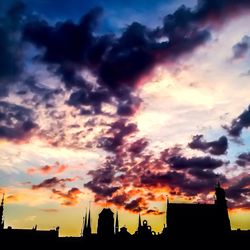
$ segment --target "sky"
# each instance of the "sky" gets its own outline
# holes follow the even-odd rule
[[[37,224],[39,229],[51,229],[60,226],[60,236],[80,236],[83,216],[90,205],[92,213],[92,229],[96,232],[97,216],[103,207],[111,207],[114,212],[119,211],[120,226],[126,226],[132,234],[137,228],[138,213],[147,220],[155,232],[161,232],[166,221],[166,196],[173,202],[191,202],[214,203],[214,186],[219,181],[226,191],[232,229],[250,229],[250,223],[250,114],[249,85],[250,73],[250,31],[247,25],[250,21],[250,2],[246,0],[176,0],[155,1],[73,0],[69,1],[25,0],[21,2],[3,0],[0,5],[0,193],[5,193],[5,208],[4,212],[5,226],[16,228],[31,228]]]

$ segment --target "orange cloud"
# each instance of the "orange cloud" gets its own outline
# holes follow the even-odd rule
[[[160,211],[157,209],[150,209],[146,211],[141,215],[150,215],[148,214],[153,215],[161,215],[166,213],[164,211]]]
[[[12,194],[14,195],[11,195],[7,196],[7,201],[10,202],[18,202],[20,200],[18,195]]]
[[[62,192],[62,191],[56,189],[52,189],[53,194],[61,201],[61,205],[68,206],[75,206],[79,201],[78,196],[82,193],[78,188],[74,187],[72,188],[66,192]]]
[[[51,174],[58,174],[64,172],[68,167],[64,165],[62,165],[57,162],[53,165],[47,165],[40,167],[36,168],[36,167],[29,168],[27,171],[27,173],[33,175],[31,174],[39,173],[44,175]]]

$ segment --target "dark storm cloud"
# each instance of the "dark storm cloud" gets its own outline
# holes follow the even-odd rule
[[[145,174],[141,176],[141,182],[143,185],[152,186],[164,186],[177,187],[181,185],[186,179],[186,178],[185,174],[180,172],[174,171],[169,171],[162,173],[154,173],[149,171]]]
[[[225,154],[228,148],[228,141],[226,137],[225,136],[221,136],[218,140],[211,141],[209,142],[205,141],[204,136],[202,135],[195,135],[197,136],[193,136],[192,141],[187,145],[192,149],[196,149],[200,150],[204,152],[209,152],[210,154],[217,155],[221,155]]]
[[[229,18],[238,11],[243,11],[246,7],[250,8],[249,2],[245,1],[234,1],[204,0],[198,2],[197,8],[192,9],[183,5],[173,13],[165,16],[162,27],[151,30],[147,27],[137,22],[131,23],[121,36],[113,45],[109,52],[104,58],[103,62],[100,67],[99,74],[102,81],[114,89],[121,85],[127,85],[134,87],[140,77],[150,71],[154,65],[161,62],[174,60],[183,55],[192,51],[199,46],[207,42],[211,36],[210,29],[215,28]],[[160,38],[165,38],[165,42],[158,42]],[[236,12],[232,13],[230,9],[235,8]]]
[[[248,176],[243,176],[245,177],[241,178],[232,185],[226,190],[227,197],[232,200],[230,202],[230,207],[237,208],[237,207],[244,208],[250,208],[250,204],[249,200],[250,194],[250,177]]]
[[[96,194],[100,196],[110,196],[120,188],[118,187],[113,185],[113,182],[115,174],[116,173],[114,167],[111,165],[107,165],[101,168],[101,169],[89,171],[88,174],[88,175],[92,176],[92,180],[84,185],[86,187],[92,191]]]
[[[119,195],[116,195],[107,201],[118,206],[124,206],[124,204],[125,204],[128,199],[129,201],[129,196],[127,194],[123,193]]]
[[[82,88],[82,89],[76,91],[72,93],[68,101],[67,100],[67,104],[72,106],[79,107],[83,106],[92,107],[92,109],[88,109],[90,112],[87,114],[98,114],[102,113],[102,103],[109,103],[111,102],[111,98],[110,93],[106,90],[108,89],[101,89],[101,88],[94,91],[88,90]]]
[[[183,171],[182,172],[173,170],[157,173],[149,171],[145,174],[141,176],[141,185],[149,187],[170,187],[172,191],[177,190],[182,193],[188,196],[192,196],[196,195],[200,193],[207,193],[212,190],[215,185],[219,180],[223,182],[227,180],[223,175],[215,174],[212,170],[206,169],[201,169],[191,168],[187,172]],[[186,174],[192,175],[192,179]]]
[[[166,15],[164,19],[163,24],[155,29],[150,28],[138,22],[134,22],[126,27],[120,36],[107,34],[97,35],[95,31],[98,21],[102,12],[102,8],[94,8],[81,18],[77,24],[72,21],[62,21],[52,25],[38,17],[26,25],[23,34],[25,40],[29,41],[41,49],[40,54],[36,57],[48,65],[48,68],[61,78],[68,89],[77,88],[72,94],[68,103],[77,107],[81,105],[93,105],[91,110],[84,108],[86,114],[96,114],[100,113],[102,102],[109,102],[110,98],[106,95],[117,97],[117,111],[118,115],[133,115],[137,109],[140,103],[131,98],[131,94],[136,87],[138,82],[144,75],[151,71],[154,66],[160,63],[167,62],[172,62],[179,57],[192,51],[199,46],[207,42],[211,38],[210,30],[221,24],[236,13],[242,10],[250,7],[249,1],[221,1],[215,0],[211,1],[205,0],[198,2],[197,6],[192,9],[183,5],[172,14]],[[80,72],[84,69],[90,70],[96,77],[99,87],[106,89],[95,94],[96,90],[83,77]],[[126,88],[130,90],[126,98],[121,98],[119,93]],[[97,95],[99,100],[93,103],[92,95]]]
[[[9,102],[0,101],[0,138],[16,141],[24,140],[25,139],[29,137],[34,129],[38,127],[38,126],[34,121],[34,115],[32,110],[28,108],[18,105],[9,103]]]
[[[224,183],[228,180],[222,175],[214,173],[213,169],[221,166],[225,163],[220,160],[209,157],[197,157],[187,158],[180,155],[180,148],[175,147],[163,151],[159,160],[154,157],[156,156],[144,154],[144,139],[140,139],[128,144],[126,140],[119,150],[115,152],[114,157],[109,157],[102,167],[94,171],[88,172],[92,179],[85,186],[95,193],[95,200],[101,202],[105,201],[116,206],[122,206],[126,209],[131,211],[144,211],[148,209],[147,200],[156,201],[155,195],[148,195],[146,199],[141,201],[137,199],[141,193],[137,189],[141,189],[148,188],[154,190],[154,188],[169,188],[172,194],[177,193],[180,195],[193,196],[202,193],[208,194],[219,180]],[[131,146],[138,143],[140,141],[138,150],[130,151]],[[134,188],[132,193],[127,188],[133,186]],[[134,206],[138,205],[137,210]],[[119,126],[118,124],[113,127]]]
[[[199,179],[212,179],[219,180],[219,177],[221,182],[222,176],[213,172],[212,170],[208,169],[191,169],[187,172],[193,176],[197,177]]]
[[[100,138],[99,141],[98,147],[100,147],[107,151],[114,152],[118,150],[120,146],[122,146],[126,137],[134,133],[138,130],[137,125],[133,123],[129,123],[124,119],[120,119],[110,125],[110,129],[108,131],[106,136]]]
[[[126,204],[124,208],[131,211],[135,212],[139,212],[146,209],[144,208],[147,208],[147,204],[145,200],[141,197],[138,198],[133,200]]]
[[[187,158],[183,156],[173,156],[168,159],[167,162],[173,169],[186,169],[190,168],[207,169],[214,169],[222,166],[224,163],[223,161],[219,159],[215,159],[208,156],[204,157],[195,157]]]
[[[242,58],[246,55],[249,50],[250,46],[250,37],[248,36],[244,36],[241,41],[234,45],[232,49],[233,49],[233,59],[238,59]]]
[[[55,26],[51,26],[45,21],[38,18],[37,20],[27,24],[24,30],[24,38],[29,41],[35,44],[37,47],[45,49],[44,54],[39,55],[41,60],[51,65],[55,64],[59,65],[57,72],[63,79],[67,87],[71,88],[73,86],[85,86],[85,81],[78,72],[82,65],[84,66],[89,64],[91,58],[89,54],[92,49],[96,53],[100,50],[100,57],[102,54],[102,49],[96,49],[95,45],[101,48],[100,43],[105,44],[105,39],[94,37],[93,32],[97,24],[97,21],[102,12],[102,8],[95,8],[81,18],[78,24],[74,24],[72,21],[58,22]],[[105,45],[104,50],[105,52]]]
[[[4,16],[0,17],[0,77],[0,96],[7,95],[8,91],[8,86],[7,85],[15,81],[19,77],[21,73],[23,68],[22,57],[22,43],[20,39],[20,30],[22,25],[25,8],[24,3],[18,2],[11,7]]]
[[[150,47],[150,45],[154,46],[155,41],[150,36],[149,29],[148,31],[147,27],[135,22],[128,26],[120,38],[116,40],[111,49],[104,59],[100,67],[99,73],[101,80],[106,84],[112,89],[116,89],[123,85],[127,85],[133,88],[140,76],[146,73],[152,68],[155,63],[155,59],[153,51]]]
[[[92,181],[93,182],[87,182],[89,183],[85,184],[85,187],[89,188],[90,190],[96,194],[97,194],[97,197],[100,196],[108,197],[113,195],[112,194],[116,192],[119,188],[120,187],[111,186],[104,184],[98,184]]]
[[[148,143],[148,141],[146,139],[142,138],[141,139],[134,141],[136,142],[131,143],[130,147],[129,148],[129,152],[134,153],[132,154],[137,155],[139,154],[147,147]]]
[[[32,189],[34,190],[42,188],[50,188],[48,189],[53,188],[57,186],[64,187],[65,187],[65,183],[67,182],[71,182],[75,180],[74,178],[62,178],[62,179],[55,177],[51,177],[53,178],[46,179],[40,183],[36,185],[32,185]]]
[[[237,118],[233,120],[230,126],[223,126],[228,132],[230,136],[237,137],[239,137],[240,136],[242,131],[244,128],[248,128],[250,125],[250,106],[240,114]]]
[[[244,167],[250,165],[250,152],[246,153],[242,153],[239,155],[238,156],[236,162],[238,165]]]

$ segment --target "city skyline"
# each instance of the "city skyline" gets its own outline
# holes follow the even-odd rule
[[[148,223],[148,215],[143,214],[139,213],[136,214],[136,221],[130,221],[130,223],[126,223],[129,225],[133,225],[133,230],[127,228],[127,225],[125,224],[120,225],[120,218],[118,210],[116,208],[116,212],[106,206],[101,208],[97,210],[97,214],[92,214],[93,211],[91,206],[91,202],[89,202],[89,206],[85,208],[84,215],[79,219],[77,224],[81,223],[81,230],[79,235],[64,235],[63,233],[59,233],[60,225],[54,226],[50,228],[40,228],[39,225],[35,224],[32,226],[32,230],[34,229],[45,230],[56,230],[58,227],[58,236],[62,237],[69,236],[75,236],[87,238],[92,234],[98,234],[99,220],[100,215],[103,211],[108,210],[112,212],[114,216],[113,217],[114,221],[113,222],[113,234],[116,235],[122,228],[126,228],[130,235],[136,235],[139,227],[142,226],[145,221]],[[163,225],[157,225],[160,230],[156,231],[150,226],[152,231],[156,235],[165,234],[164,231],[168,226],[168,219],[167,212],[170,206],[172,207],[173,205],[177,206],[190,205],[194,204],[196,206],[210,206],[217,202],[215,197],[214,199],[214,203],[208,203],[205,201],[202,203],[179,202],[171,203],[167,195],[165,203],[166,207],[165,211],[162,211],[162,215],[164,216]],[[4,202],[5,192],[2,196],[1,205],[1,210],[0,214],[3,216],[0,216],[2,218],[1,227],[6,229],[10,227],[10,228],[17,229],[12,227],[12,225],[6,225],[5,221],[6,217],[4,215],[6,212],[6,205]],[[232,230],[240,229],[241,230],[249,230],[249,228],[235,228],[233,224]],[[107,227],[106,223],[104,223],[104,232],[108,231],[105,227]],[[187,227],[191,229],[194,226],[190,223]],[[61,228],[60,231],[64,232],[66,228]],[[23,229],[31,229],[31,228],[26,227]],[[176,223],[174,219],[174,224]]]
[[[110,208],[106,207],[102,209],[98,216],[97,231],[93,230],[91,207],[91,202],[82,219],[82,226],[79,238],[90,239],[96,235],[103,240],[115,237],[122,239],[130,238],[132,235],[137,238],[147,240],[148,237],[158,236],[166,239],[174,237],[187,237],[195,234],[198,238],[202,237],[219,236],[223,237],[233,232],[231,228],[231,224],[228,213],[226,194],[225,190],[221,186],[219,181],[215,187],[215,196],[214,203],[171,203],[168,197],[166,201],[165,222],[160,232],[157,232],[149,225],[147,220],[142,217],[140,213],[138,213],[136,232],[128,232],[126,225],[120,226],[118,209],[115,214]],[[20,237],[17,231],[24,231],[27,235],[24,239],[30,234],[30,236],[37,231],[46,233],[46,230],[38,229],[38,225],[34,225],[32,229],[18,228],[14,228],[11,226],[6,226],[4,218],[5,205],[4,201],[5,194],[3,194],[0,206],[0,236],[4,233],[12,232],[17,233],[16,237]],[[47,230],[48,235],[53,235],[53,237],[63,237],[59,234],[60,226]]]
[[[79,236],[82,225],[82,217],[91,202],[94,232],[96,231],[98,213],[107,206],[114,212],[118,211],[120,226],[126,225],[129,232],[135,232],[138,213],[145,217],[155,232],[161,232],[165,223],[166,195],[171,202],[190,203],[214,203],[214,188],[219,180],[226,192],[232,229],[250,229],[250,101],[248,95],[250,88],[250,32],[247,24],[250,20],[250,2],[245,0],[160,0],[136,1],[94,0],[90,2],[79,0],[66,1],[4,0],[0,4],[0,194],[5,193],[5,223],[16,228],[31,228],[35,225],[42,229],[61,227],[60,234],[64,236]]]

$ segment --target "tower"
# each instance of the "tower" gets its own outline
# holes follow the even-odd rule
[[[117,235],[119,232],[119,223],[118,214],[118,210],[116,214],[115,228],[115,234]]]
[[[219,181],[215,188],[215,194],[216,198],[215,201],[217,220],[218,230],[220,230],[220,232],[225,233],[230,232],[231,229],[230,222],[228,214],[227,206],[226,195],[225,190],[220,186],[220,182]]]
[[[216,205],[227,207],[226,201],[226,197],[225,192],[223,188],[221,188],[220,183],[221,182],[218,182],[215,188],[215,195],[216,197],[215,204],[218,204]]]
[[[112,238],[114,235],[114,219],[113,212],[108,208],[104,208],[100,213],[98,219],[98,224],[97,233],[100,238]]]
[[[3,194],[0,208],[0,230],[4,229],[4,222],[3,218],[4,204],[4,192]]]
[[[91,225],[91,217],[90,206],[89,208],[88,219],[86,215],[86,218],[87,223],[86,226],[86,231],[85,235],[88,236],[90,236],[92,232]]]
[[[140,232],[142,227],[141,220],[141,215],[139,214],[138,222],[138,226],[137,231],[139,235]]]
[[[83,216],[83,222],[82,220],[83,225],[82,223],[82,229],[81,236],[84,237],[86,233],[87,223],[87,211],[86,209],[85,216]]]

